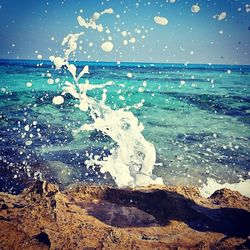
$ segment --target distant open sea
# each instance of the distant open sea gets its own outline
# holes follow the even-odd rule
[[[132,105],[144,98],[145,102],[141,109],[132,111],[145,128],[143,132],[144,137],[155,145],[158,165],[154,169],[155,174],[163,178],[165,184],[176,185],[201,186],[210,177],[222,183],[226,182],[233,183],[250,178],[250,151],[249,147],[250,129],[250,66],[161,64],[127,63],[108,63],[78,62],[78,66],[90,65],[90,74],[86,76],[92,84],[103,83],[112,80],[116,84],[108,88],[107,104],[114,109]],[[67,95],[63,105],[52,105],[52,98],[61,93],[61,88],[66,80],[72,81],[71,76],[65,70],[54,70],[50,61],[6,60],[0,60],[0,191],[5,191],[16,193],[26,186],[30,180],[42,178],[65,186],[78,182],[97,183],[115,185],[110,176],[101,174],[94,170],[86,170],[84,163],[90,152],[98,153],[104,148],[115,146],[112,141],[96,131],[73,135],[72,130],[78,128],[89,119],[87,114],[74,107],[77,102]],[[53,79],[59,78],[58,83],[52,85],[47,83],[49,72]],[[91,96],[101,99],[102,90],[92,90]],[[143,81],[147,81],[147,87],[142,91]],[[118,99],[121,94],[125,97],[125,101]],[[128,72],[132,73],[132,78],[127,77]],[[32,86],[28,87],[26,82],[31,82]]]

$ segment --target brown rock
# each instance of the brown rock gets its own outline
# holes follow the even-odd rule
[[[23,191],[22,196],[25,197],[33,197],[33,198],[38,195],[39,196],[45,196],[50,197],[52,196],[59,191],[59,190],[58,186],[54,184],[48,183],[45,181],[40,181],[38,180],[31,186]]]
[[[37,181],[32,186],[25,190],[19,195],[0,193],[0,249],[120,249],[234,249],[246,249],[248,242],[250,215],[250,199],[241,195],[240,193],[225,189],[215,192],[208,200],[202,197],[197,189],[185,187],[154,186],[131,189],[120,189],[103,186],[75,186],[60,192],[57,186],[46,182]]]
[[[213,193],[210,197],[210,199],[214,204],[218,204],[221,206],[236,208],[239,208],[249,210],[250,205],[249,202],[249,198],[246,197],[241,195],[239,192],[235,191],[231,191],[230,189],[224,188],[225,189],[218,190]]]

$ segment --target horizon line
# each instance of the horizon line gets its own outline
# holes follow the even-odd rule
[[[152,65],[156,64],[175,65],[177,64],[186,66],[191,65],[197,65],[216,66],[233,66],[237,67],[244,66],[250,66],[250,64],[231,64],[227,63],[223,64],[217,63],[193,63],[185,62],[187,63],[173,62],[148,62],[140,61],[136,62],[120,61],[105,61],[89,60],[91,61],[85,60],[79,60],[73,61],[75,60],[70,60],[68,61],[78,62],[99,63],[113,63],[118,65],[121,64],[148,64]],[[8,58],[0,58],[0,61],[32,61],[47,62],[51,62],[52,65],[52,62],[48,59],[34,59]]]

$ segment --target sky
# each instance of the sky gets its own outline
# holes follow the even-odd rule
[[[79,48],[74,59],[84,61],[105,61],[179,63],[250,64],[250,5],[250,1],[236,0],[177,0],[173,3],[168,0],[0,0],[0,59],[36,59],[38,54],[42,55],[42,59],[47,59],[52,55],[63,55],[61,41],[67,34],[84,31],[85,32],[78,44]],[[100,20],[104,27],[104,31],[100,32],[93,30],[85,30],[77,24],[77,15],[88,19],[95,11],[100,12],[107,8],[112,8],[115,12],[111,15],[103,15]],[[101,44],[107,40],[113,43],[113,50],[107,53],[101,49]],[[165,17],[168,21],[168,25],[159,25],[154,20],[155,16]],[[213,16],[226,11],[226,18],[220,21]],[[191,7],[196,4],[201,8],[197,14],[191,11]],[[124,40],[130,41],[131,37],[135,37],[135,43],[124,44]],[[130,32],[129,36],[123,37],[122,31]],[[247,11],[246,4],[249,4],[249,10]]]

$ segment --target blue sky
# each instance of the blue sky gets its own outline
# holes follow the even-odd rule
[[[101,11],[106,8],[113,8],[115,14],[103,16],[99,21],[110,29],[110,34],[87,30],[80,45],[82,49],[76,54],[76,60],[124,61],[139,62],[197,63],[238,64],[250,64],[250,12],[246,12],[245,4],[250,4],[250,1],[230,0],[178,0],[174,3],[170,3],[165,0],[106,0],[100,1],[94,0],[0,0],[0,35],[1,39],[0,58],[6,58],[35,59],[38,51],[46,60],[51,55],[62,55],[62,49],[60,43],[64,36],[71,32],[78,32],[83,30],[78,24],[76,19],[78,15],[88,18],[94,11]],[[129,31],[136,40],[134,44],[124,45],[121,31]],[[108,40],[110,35],[114,48],[112,52],[106,53],[99,47],[103,42]],[[169,22],[165,27],[154,23],[154,16],[162,16],[167,18]],[[227,13],[227,17],[221,21],[216,20],[213,16],[224,11]],[[201,10],[195,14],[191,12],[191,6],[197,2]],[[90,48],[89,43],[94,43]],[[51,40],[52,36],[56,39]]]

